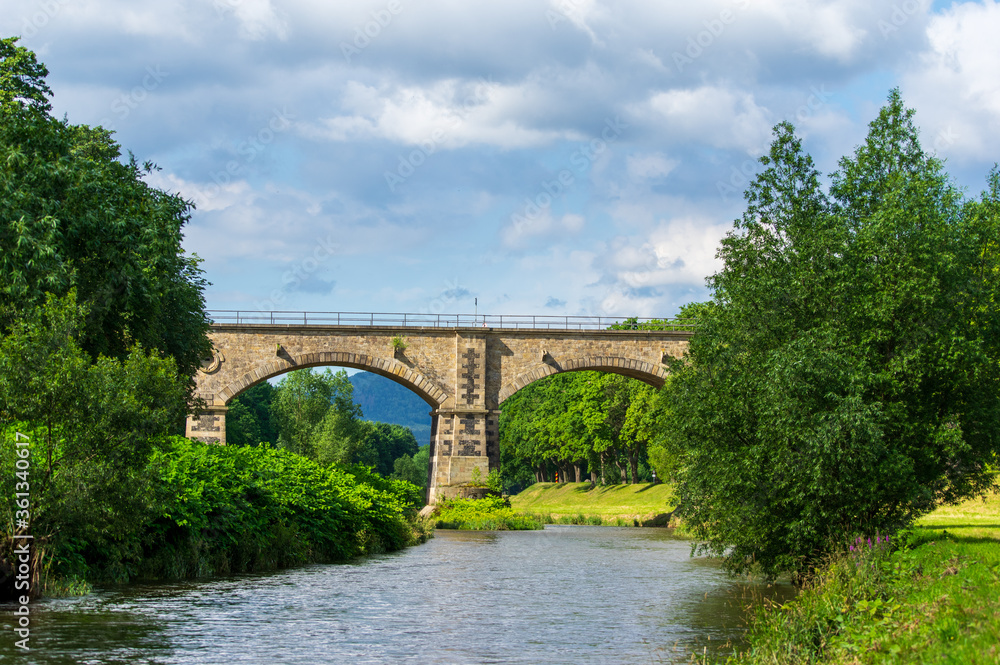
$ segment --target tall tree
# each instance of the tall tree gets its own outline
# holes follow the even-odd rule
[[[121,162],[121,149],[106,129],[72,124],[49,116],[49,88],[43,83],[48,73],[31,52],[17,45],[16,38],[0,39],[0,329],[8,329],[19,313],[44,304],[47,292],[63,296],[73,289],[87,314],[79,335],[79,345],[95,359],[99,354],[124,358],[135,343],[174,357],[181,373],[190,377],[210,351],[203,295],[205,284],[197,257],[186,255],[181,247],[182,231],[193,205],[177,195],[151,187],[142,178],[157,167],[138,164],[133,157]]]
[[[360,408],[351,401],[352,387],[343,369],[335,373],[328,369],[317,373],[310,368],[288,373],[277,386],[277,394],[272,403],[272,413],[279,435],[279,445],[300,454],[316,458],[319,448],[330,446],[329,440],[320,438],[320,423],[324,432],[331,432],[336,423],[340,428],[338,436],[352,437],[356,435],[353,424],[361,414]]]
[[[998,450],[1000,318],[988,295],[995,278],[984,274],[982,256],[989,232],[977,231],[939,160],[922,152],[910,112],[895,91],[870,127],[867,142],[841,161],[828,196],[821,187],[819,174],[788,123],[778,124],[769,154],[760,160],[765,168],[746,191],[747,210],[719,249],[725,267],[711,278],[712,305],[702,310],[688,356],[672,367],[664,432],[673,450],[682,450],[681,509],[691,530],[735,572],[756,568],[770,577],[783,570],[806,572],[833,544],[856,534],[894,531],[937,505],[982,492],[994,482],[985,465]]]

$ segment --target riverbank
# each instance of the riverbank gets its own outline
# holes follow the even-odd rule
[[[656,526],[667,526],[664,516],[672,511],[676,505],[672,486],[665,484],[649,484],[593,486],[589,483],[537,483],[509,498],[514,511],[540,516],[544,521],[620,525],[654,525],[658,516],[663,523]],[[552,519],[545,520],[546,515]]]
[[[778,608],[760,611],[748,632],[748,649],[725,662],[736,663],[997,663],[1000,659],[1000,497],[995,493],[985,498],[943,508],[923,518],[901,543],[870,543],[865,540],[832,560],[797,598]]]
[[[61,524],[53,517],[32,523],[36,541],[47,544],[35,552],[37,561],[43,561],[33,595],[57,596],[86,594],[92,584],[189,579],[238,573],[267,571],[307,564],[344,561],[357,556],[397,550],[427,540],[431,526],[416,515],[422,501],[422,490],[407,481],[384,479],[365,467],[323,466],[310,459],[284,450],[265,447],[217,446],[174,436],[166,448],[156,451],[144,471],[145,485],[129,516],[128,527],[115,533],[95,532],[85,539],[59,539]],[[12,597],[13,578],[0,579],[0,597]],[[4,561],[10,561],[13,544],[9,540],[2,544]]]

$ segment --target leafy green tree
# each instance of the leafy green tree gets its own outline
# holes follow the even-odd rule
[[[33,54],[11,38],[0,40],[0,329],[8,329],[20,314],[44,304],[47,292],[65,296],[72,288],[87,313],[77,337],[81,348],[92,356],[126,357],[135,344],[174,357],[181,374],[191,376],[210,350],[203,294],[205,283],[197,257],[185,255],[181,247],[182,229],[193,205],[182,198],[147,185],[141,178],[156,167],[148,163],[140,167],[134,158],[121,162],[121,149],[107,130],[51,118],[48,100],[52,93],[44,82],[48,72]]]
[[[650,434],[658,430],[653,415],[655,404],[653,388],[636,380],[615,374],[592,372],[572,372],[556,375],[534,383],[519,391],[506,401],[501,410],[500,426],[502,482],[506,488],[527,486],[532,472],[536,482],[544,482],[553,470],[558,470],[561,479],[583,481],[588,471],[593,481],[600,475],[602,483],[629,479],[638,482],[649,477],[646,455]]]
[[[420,447],[419,451],[412,456],[408,454],[404,454],[394,460],[392,477],[410,482],[419,487],[424,488],[428,486],[429,452],[429,445]]]
[[[35,575],[52,563],[79,554],[82,548],[112,550],[139,545],[123,538],[146,517],[149,482],[146,465],[153,451],[167,444],[169,429],[186,412],[186,387],[178,375],[174,361],[135,346],[123,360],[101,356],[94,363],[74,339],[85,321],[85,310],[77,305],[72,291],[65,298],[48,297],[45,304],[15,321],[0,341],[0,422],[4,439],[0,448],[1,487],[5,501],[9,535],[17,526],[12,510],[17,481],[30,484],[30,509],[26,527],[34,537]],[[15,476],[15,441],[18,431],[30,440],[30,470],[23,479]],[[4,558],[9,560],[10,538],[4,539]]]
[[[895,90],[871,127],[866,143],[841,161],[828,195],[823,191],[819,174],[788,123],[778,124],[769,154],[761,159],[764,170],[746,191],[747,210],[721,245],[724,268],[712,277],[713,303],[702,311],[687,357],[673,366],[663,431],[670,450],[681,451],[681,509],[688,527],[735,572],[756,569],[771,577],[786,569],[802,575],[831,548],[853,535],[893,532],[938,505],[982,492],[994,482],[985,464],[997,452],[1000,393],[997,358],[1000,318],[989,296],[997,281],[984,268],[983,254],[996,239],[996,226],[975,221],[937,159],[922,152],[911,116]],[[979,211],[988,214],[990,194]]]
[[[373,440],[378,456],[378,463],[375,470],[381,475],[387,477],[393,473],[395,461],[404,455],[413,456],[418,452],[419,447],[413,433],[409,428],[399,425],[378,422],[380,423],[372,423],[374,432]]]
[[[279,445],[292,451],[315,459],[322,451],[341,439],[356,437],[356,421],[361,414],[359,408],[351,401],[352,387],[344,370],[334,373],[329,368],[319,373],[310,368],[287,373],[277,387],[276,396],[272,403],[272,416],[278,431]]]
[[[227,443],[231,445],[247,445],[256,446],[262,444],[276,446],[279,439],[276,427],[272,420],[272,404],[277,394],[277,390],[269,382],[263,381],[251,387],[229,402],[226,418],[226,427]]]

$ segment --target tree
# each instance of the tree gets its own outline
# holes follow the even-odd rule
[[[126,546],[122,535],[134,530],[146,514],[149,480],[147,465],[152,451],[165,446],[170,428],[186,412],[186,389],[173,360],[134,346],[124,360],[102,356],[93,362],[74,339],[85,319],[85,310],[77,305],[72,291],[65,298],[48,297],[45,304],[18,319],[0,340],[0,433],[4,438],[0,451],[0,488],[9,506],[13,506],[17,480],[30,484],[30,510],[24,530],[30,530],[35,542],[32,570],[36,578],[55,553],[65,557],[82,547],[112,549]],[[20,432],[30,443],[30,463],[23,479],[15,476],[15,440]],[[9,536],[4,541],[4,561],[11,561]],[[9,513],[8,535],[14,532],[14,513]]]
[[[246,445],[255,446],[263,444],[273,447],[277,445],[278,439],[277,429],[272,421],[272,404],[278,391],[268,382],[261,381],[240,394],[229,403],[226,418],[227,443],[231,445]]]
[[[175,358],[180,373],[190,378],[211,349],[203,293],[205,285],[197,256],[186,256],[181,247],[182,231],[193,205],[179,196],[149,186],[141,179],[157,167],[149,163],[140,166],[134,158],[121,162],[121,149],[109,131],[51,118],[48,100],[52,93],[43,81],[48,73],[29,50],[16,45],[16,38],[0,39],[0,329],[8,329],[20,313],[44,304],[48,292],[62,296],[75,289],[76,299],[88,312],[77,337],[80,347],[92,356],[126,357],[135,344]]]
[[[636,380],[615,374],[585,371],[559,374],[534,383],[517,392],[504,403],[500,418],[501,474],[505,487],[522,487],[530,484],[532,473],[536,482],[545,482],[554,466],[563,481],[583,481],[588,469],[592,480],[596,481],[599,473],[602,482],[632,479],[633,483],[647,478],[646,453],[650,432],[654,431],[654,389]]]
[[[278,431],[278,441],[280,446],[315,459],[325,449],[331,446],[337,437],[356,437],[355,421],[361,416],[360,408],[350,400],[353,389],[343,370],[333,373],[329,368],[320,373],[309,368],[288,373],[277,386],[277,393],[272,403],[272,416]]]
[[[419,487],[426,488],[428,483],[429,453],[429,445],[420,447],[419,451],[411,457],[409,454],[404,454],[394,460],[392,477],[410,482]]]
[[[871,126],[866,143],[841,161],[828,195],[822,190],[819,174],[788,123],[779,124],[762,172],[746,191],[747,209],[718,251],[725,266],[710,279],[712,305],[702,309],[687,357],[673,364],[664,427],[669,449],[681,452],[681,511],[689,528],[736,573],[756,569],[771,577],[786,569],[803,575],[831,548],[855,535],[893,532],[938,505],[982,492],[994,482],[985,465],[997,451],[1000,392],[997,358],[1000,318],[988,295],[997,282],[983,267],[983,253],[997,239],[995,226],[975,222],[937,159],[922,152],[910,112],[895,90]]]

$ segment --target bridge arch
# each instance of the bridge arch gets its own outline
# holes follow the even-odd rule
[[[662,387],[669,373],[663,365],[626,357],[612,356],[591,356],[559,362],[552,361],[539,364],[535,367],[518,375],[512,380],[503,384],[500,389],[498,403],[502,404],[505,400],[521,389],[534,382],[546,377],[561,373],[575,371],[598,371],[619,374],[642,381],[657,388]]]
[[[291,371],[313,367],[324,366],[350,367],[367,371],[386,377],[404,386],[419,396],[435,410],[447,399],[447,392],[440,386],[405,364],[394,359],[379,358],[367,355],[341,352],[304,353],[291,364],[284,360],[280,360],[268,362],[232,381],[219,392],[218,397],[227,404],[240,393],[259,382]]]

